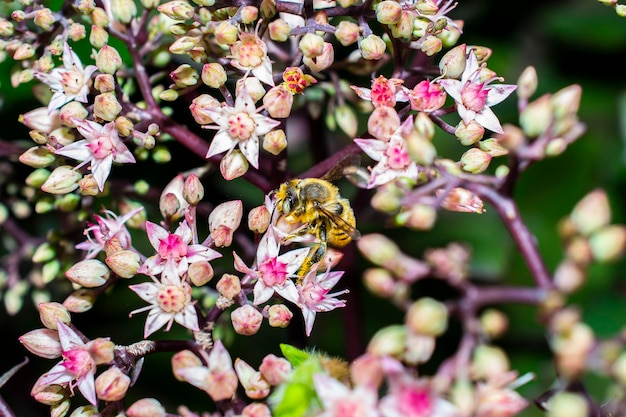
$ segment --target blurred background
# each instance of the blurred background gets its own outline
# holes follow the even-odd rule
[[[537,239],[540,250],[551,272],[563,256],[563,247],[558,235],[557,224],[581,198],[595,188],[607,189],[613,212],[613,223],[625,223],[624,208],[626,204],[626,153],[624,141],[626,71],[618,64],[626,54],[626,20],[617,16],[612,9],[593,0],[531,1],[506,4],[494,1],[462,1],[449,16],[466,21],[460,42],[488,47],[494,50],[488,66],[512,85],[526,66],[534,65],[540,78],[537,96],[575,84],[582,85],[583,92],[579,116],[587,126],[587,133],[560,156],[533,165],[522,175],[516,189],[515,196],[524,220]],[[406,252],[418,258],[426,248],[443,246],[453,241],[466,242],[472,249],[472,276],[481,281],[526,285],[533,284],[526,267],[493,210],[487,205],[487,213],[480,215],[442,212],[434,229],[428,232],[411,232],[391,228],[385,232],[399,241]],[[37,377],[51,368],[56,362],[33,357],[19,344],[16,337],[41,326],[36,309],[27,300],[18,315],[10,316],[0,307],[0,331],[4,354],[0,356],[0,374],[29,356],[31,362],[0,389],[0,394],[18,416],[48,416],[48,408],[31,400],[28,394]],[[348,309],[319,316],[309,343],[333,355],[349,357],[356,352],[345,352],[344,337],[358,337],[365,343],[381,325],[401,322],[402,314],[387,302],[375,298],[351,282]],[[510,354],[512,369],[536,374],[536,378],[518,390],[527,398],[534,399],[553,386],[555,376],[543,327],[538,323],[536,308],[527,306],[500,305],[510,318],[510,330],[498,343]],[[587,283],[568,300],[568,304],[579,306],[584,320],[592,327],[599,338],[614,336],[620,332],[626,322],[625,261],[591,267]],[[87,314],[75,316],[76,325],[90,336],[109,336],[118,344],[133,343],[142,333],[144,314],[128,320],[128,312],[141,304],[133,293],[113,291]],[[131,394],[136,398],[167,392],[170,403],[165,402],[169,412],[174,412],[179,394],[192,407],[205,408],[205,394],[173,379],[169,366],[169,354],[148,356],[138,389]],[[38,106],[28,85],[12,88],[9,77],[12,63],[0,63],[0,141],[30,141],[27,128],[18,122],[18,115]],[[289,338],[288,332],[264,327],[261,333],[247,340],[242,336],[233,337],[232,357],[239,355],[256,368],[265,353],[278,352],[277,341]],[[261,203],[263,195],[239,182],[228,190],[219,185],[212,191],[215,200],[241,198],[248,209]],[[437,362],[456,350],[457,336],[453,324],[450,333],[439,341],[434,365],[424,367],[424,372],[434,371]],[[516,123],[516,100],[512,97],[494,108],[502,123]],[[422,281],[412,290],[415,295],[445,295],[447,290],[436,282]],[[599,402],[608,395],[606,381],[590,373],[587,386]],[[183,152],[172,159],[181,172],[189,168],[190,160],[199,165],[203,162]],[[0,200],[10,194],[2,178],[7,161],[0,161]],[[54,223],[54,218],[48,217],[29,226],[44,231]],[[532,404],[521,416],[532,417],[544,415]],[[19,166],[11,176],[26,178],[31,168]],[[360,225],[362,233],[381,230],[376,225]],[[146,171],[158,178],[161,171],[156,165]],[[179,329],[175,326],[166,338],[175,338]],[[2,242],[0,254],[7,255]]]

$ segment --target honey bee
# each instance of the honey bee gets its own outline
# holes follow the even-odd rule
[[[356,220],[349,201],[340,195],[338,187],[324,179],[314,178],[292,179],[284,183],[274,192],[275,206],[278,213],[289,225],[303,225],[294,232],[293,237],[308,234],[315,236],[319,242],[311,248],[297,274],[302,277],[318,262],[324,257],[328,246],[339,248],[346,246],[351,241],[360,238],[360,233],[356,228]]]

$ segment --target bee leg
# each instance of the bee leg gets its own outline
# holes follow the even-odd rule
[[[300,280],[309,272],[312,266],[321,261],[325,254],[327,250],[326,228],[323,224],[319,229],[320,235],[320,243],[316,246],[311,248],[306,258],[301,266],[297,272],[297,274],[300,278]]]

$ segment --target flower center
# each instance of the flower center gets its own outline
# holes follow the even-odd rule
[[[464,87],[461,92],[461,96],[463,105],[468,109],[473,111],[477,113],[481,112],[485,106],[489,90],[484,89],[484,84],[467,83]]]
[[[364,412],[363,408],[356,400],[348,399],[343,401],[339,401],[332,413],[332,417],[353,417],[362,416]]]
[[[77,95],[81,90],[84,84],[83,75],[82,73],[76,70],[67,70],[61,72],[61,84],[65,93],[71,95]]]
[[[74,348],[63,352],[63,365],[69,373],[77,379],[89,373],[96,365],[91,355],[84,348]]]
[[[262,47],[262,42],[253,35],[244,36],[242,33],[240,41],[234,44],[231,51],[236,59],[242,67],[254,68],[262,64],[262,59],[265,55],[265,52]]]
[[[109,136],[100,136],[95,140],[90,142],[87,146],[90,150],[96,159],[103,159],[111,154],[114,148],[113,144]]]
[[[375,107],[383,106],[387,106],[391,107],[395,106],[396,101],[395,98],[395,88],[392,88],[389,82],[386,80],[384,81],[377,81],[373,83],[371,91],[371,101]]]
[[[160,308],[167,313],[175,313],[183,310],[186,304],[187,300],[187,293],[181,287],[170,285],[164,287],[158,292],[156,297]]]
[[[405,168],[411,161],[407,151],[401,146],[396,144],[391,146],[387,148],[386,152],[385,152],[388,158],[388,164],[390,168],[398,170]]]
[[[169,258],[178,259],[183,258],[187,253],[187,244],[183,241],[181,236],[174,234],[169,234],[167,238],[160,240],[159,244],[158,253],[161,258],[166,259],[171,259]]]
[[[421,416],[425,417],[431,414],[433,406],[431,396],[428,390],[423,388],[403,388],[397,396],[398,405],[398,409],[402,415]]]
[[[272,258],[265,261],[260,265],[258,270],[262,277],[263,281],[267,286],[282,285],[287,278],[287,264],[278,261],[277,258]]]
[[[244,112],[241,112],[236,114],[232,115],[228,118],[228,132],[231,137],[238,140],[243,141],[248,140],[252,135],[255,130],[256,126],[253,119],[250,116],[250,115]]]

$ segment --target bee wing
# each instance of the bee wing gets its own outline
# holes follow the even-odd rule
[[[349,154],[343,158],[338,161],[328,172],[321,177],[321,179],[331,182],[339,179],[343,177],[352,172],[356,167],[360,166],[360,155],[356,154]]]
[[[318,204],[317,208],[329,218],[343,231],[353,240],[359,239],[361,235],[359,231],[353,226],[347,222],[342,218],[338,215],[325,208],[324,206]]]

